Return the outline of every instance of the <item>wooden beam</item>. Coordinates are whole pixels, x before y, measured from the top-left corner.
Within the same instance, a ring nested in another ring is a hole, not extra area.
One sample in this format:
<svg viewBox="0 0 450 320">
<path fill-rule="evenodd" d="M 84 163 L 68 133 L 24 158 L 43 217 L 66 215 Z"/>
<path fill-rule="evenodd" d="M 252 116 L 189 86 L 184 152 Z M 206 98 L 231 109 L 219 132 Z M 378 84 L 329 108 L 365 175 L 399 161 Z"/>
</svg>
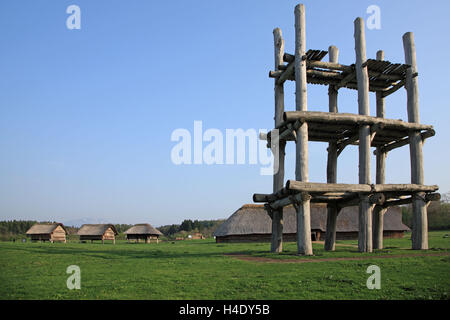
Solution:
<svg viewBox="0 0 450 320">
<path fill-rule="evenodd" d="M 409 144 L 410 142 L 410 138 L 409 137 L 405 138 L 388 144 L 382 147 L 380 147 L 380 151 L 378 151 L 378 149 L 374 151 L 374 154 L 377 154 L 378 152 L 382 152 L 386 153 L 392 150 Z M 435 135 L 435 130 L 431 129 L 428 130 L 420 134 L 423 143 L 426 139 Z"/>
<path fill-rule="evenodd" d="M 382 97 L 386 97 L 391 94 L 395 92 L 401 88 L 404 87 L 405 83 L 405 80 L 402 80 L 397 83 L 398 84 L 393 85 L 390 89 L 383 91 L 381 91 L 381 93 Z"/>
<path fill-rule="evenodd" d="M 306 192 L 310 193 L 311 192 L 315 193 L 328 192 L 364 192 L 368 193 L 372 192 L 372 187 L 368 184 L 355 184 L 321 183 L 317 183 L 307 182 L 292 180 L 288 180 L 286 183 L 286 189 L 301 192 Z"/>
<path fill-rule="evenodd" d="M 293 76 L 294 72 L 294 64 L 293 62 L 289 64 L 286 69 L 279 77 L 276 81 L 276 84 L 281 85 L 287 80 L 291 78 Z"/>
<path fill-rule="evenodd" d="M 283 118 L 285 122 L 292 122 L 298 120 L 305 122 L 314 122 L 332 124 L 343 124 L 366 125 L 370 125 L 377 124 L 382 125 L 386 128 L 405 130 L 426 130 L 433 129 L 433 126 L 410 122 L 406 122 L 401 120 L 387 119 L 361 114 L 339 113 L 334 113 L 314 111 L 290 111 L 284 113 Z"/>
</svg>

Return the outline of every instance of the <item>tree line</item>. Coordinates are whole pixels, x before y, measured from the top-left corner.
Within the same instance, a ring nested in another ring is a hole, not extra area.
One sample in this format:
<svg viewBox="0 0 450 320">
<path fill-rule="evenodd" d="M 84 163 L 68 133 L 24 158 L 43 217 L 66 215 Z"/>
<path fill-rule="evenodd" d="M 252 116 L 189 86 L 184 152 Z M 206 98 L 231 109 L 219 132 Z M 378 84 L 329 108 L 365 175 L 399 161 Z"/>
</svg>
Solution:
<svg viewBox="0 0 450 320">
<path fill-rule="evenodd" d="M 164 235 L 170 237 L 178 233 L 183 232 L 198 232 L 203 233 L 205 237 L 212 236 L 213 231 L 225 220 L 198 220 L 184 219 L 181 224 L 175 224 L 162 226 L 158 228 Z"/>
<path fill-rule="evenodd" d="M 161 231 L 164 236 L 171 238 L 180 233 L 193 232 L 200 232 L 206 237 L 210 237 L 215 230 L 224 220 L 197 220 L 185 219 L 179 224 L 175 224 L 162 226 L 156 229 Z M 9 221 L 0 221 L 0 240 L 10 240 L 21 236 L 25 237 L 26 232 L 36 223 L 55 223 L 48 221 L 43 221 L 39 222 L 34 220 L 11 220 Z M 123 234 L 128 229 L 133 226 L 129 224 L 114 224 L 119 234 Z M 69 226 L 65 226 L 68 235 L 75 235 L 79 229 L 78 227 Z"/>
</svg>

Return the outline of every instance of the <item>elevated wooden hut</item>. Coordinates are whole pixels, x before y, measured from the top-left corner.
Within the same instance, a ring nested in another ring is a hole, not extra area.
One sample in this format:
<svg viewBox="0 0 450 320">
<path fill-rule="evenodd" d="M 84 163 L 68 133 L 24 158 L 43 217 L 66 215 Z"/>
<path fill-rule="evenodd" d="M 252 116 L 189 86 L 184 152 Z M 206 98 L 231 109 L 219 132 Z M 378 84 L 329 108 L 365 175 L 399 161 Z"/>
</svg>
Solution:
<svg viewBox="0 0 450 320">
<path fill-rule="evenodd" d="M 272 225 L 272 221 L 263 205 L 250 204 L 246 204 L 239 209 L 228 219 L 221 225 L 217 229 L 214 233 L 216 237 L 216 242 L 267 242 L 271 241 Z M 340 240 L 349 239 L 358 239 L 359 224 L 358 219 L 358 206 L 342 208 L 337 218 L 336 235 L 336 239 Z M 402 238 L 405 231 L 409 231 L 408 227 L 402 223 L 401 209 L 398 207 L 390 207 L 385 214 L 384 219 L 384 237 L 389 238 Z M 325 239 L 327 219 L 327 206 L 323 204 L 311 204 L 311 236 L 313 242 Z M 296 209 L 291 205 L 284 208 L 283 219 L 284 221 L 283 238 L 287 241 L 297 242 L 297 222 Z"/>
<path fill-rule="evenodd" d="M 31 241 L 48 241 L 53 242 L 57 241 L 58 242 L 62 242 L 66 243 L 66 237 L 67 231 L 62 223 L 53 223 L 49 224 L 36 224 L 31 227 L 26 233 L 27 236 L 31 238 Z"/>
<path fill-rule="evenodd" d="M 79 236 L 81 241 L 91 240 L 91 244 L 95 240 L 101 240 L 103 244 L 105 240 L 110 240 L 115 244 L 115 237 L 118 233 L 114 225 L 112 224 L 83 224 L 77 233 Z"/>
<path fill-rule="evenodd" d="M 153 240 L 155 240 L 158 244 L 159 238 L 162 234 L 161 232 L 149 224 L 148 223 L 145 223 L 141 224 L 137 224 L 125 231 L 126 236 L 128 241 L 134 240 L 138 243 L 141 239 L 145 241 L 145 243 L 150 243 L 152 239 Z"/>
</svg>

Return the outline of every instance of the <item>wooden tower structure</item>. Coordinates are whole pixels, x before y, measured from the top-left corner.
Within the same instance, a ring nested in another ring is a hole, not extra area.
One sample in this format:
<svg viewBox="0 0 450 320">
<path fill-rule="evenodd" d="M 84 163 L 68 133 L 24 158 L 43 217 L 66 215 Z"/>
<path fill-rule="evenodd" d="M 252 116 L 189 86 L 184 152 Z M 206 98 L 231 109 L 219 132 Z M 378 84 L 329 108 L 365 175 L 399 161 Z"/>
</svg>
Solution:
<svg viewBox="0 0 450 320">
<path fill-rule="evenodd" d="M 354 22 L 354 31 L 356 62 L 351 65 L 338 64 L 339 50 L 331 45 L 327 51 L 306 49 L 305 8 L 300 4 L 295 7 L 295 55 L 284 53 L 284 42 L 280 28 L 274 29 L 275 69 L 268 74 L 275 81 L 275 128 L 268 133 L 266 139 L 275 156 L 273 194 L 253 194 L 253 201 L 264 203 L 272 222 L 271 252 L 282 252 L 283 207 L 293 203 L 297 212 L 297 242 L 299 254 L 312 255 L 310 216 L 310 203 L 328 203 L 325 250 L 335 250 L 336 220 L 340 210 L 348 206 L 359 206 L 359 227 L 358 246 L 361 253 L 383 248 L 383 215 L 389 206 L 412 203 L 413 210 L 412 249 L 428 249 L 427 207 L 430 201 L 441 199 L 436 185 L 424 186 L 423 160 L 422 147 L 425 140 L 435 134 L 432 126 L 419 123 L 418 77 L 414 37 L 411 32 L 405 33 L 403 39 L 405 63 L 392 63 L 385 60 L 383 51 L 378 51 L 375 59 L 366 59 L 364 20 L 358 17 Z M 411 184 L 385 184 L 386 155 L 389 151 L 410 145 Z M 308 141 L 328 142 L 327 183 L 313 183 L 308 180 Z M 347 145 L 359 145 L 359 184 L 337 184 L 337 159 Z M 385 119 L 385 98 L 403 87 L 407 90 L 407 107 L 408 121 Z M 307 84 L 328 85 L 329 112 L 308 111 L 307 90 Z M 358 90 L 358 114 L 338 113 L 338 91 L 342 88 Z M 296 142 L 296 165 L 295 180 L 284 181 L 285 146 L 288 141 Z M 284 83 L 288 80 L 295 80 L 295 111 L 284 111 Z M 376 148 L 376 184 L 372 183 L 370 177 L 370 147 Z M 369 92 L 376 93 L 376 116 L 371 116 L 369 110 Z M 328 53 L 329 62 L 321 61 Z"/>
</svg>

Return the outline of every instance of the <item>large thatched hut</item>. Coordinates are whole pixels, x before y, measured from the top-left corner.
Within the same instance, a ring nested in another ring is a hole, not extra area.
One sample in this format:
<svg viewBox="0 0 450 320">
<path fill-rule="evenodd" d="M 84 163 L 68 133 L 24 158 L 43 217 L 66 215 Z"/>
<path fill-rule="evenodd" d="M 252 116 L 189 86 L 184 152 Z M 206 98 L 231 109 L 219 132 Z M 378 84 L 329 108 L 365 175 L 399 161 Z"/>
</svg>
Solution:
<svg viewBox="0 0 450 320">
<path fill-rule="evenodd" d="M 31 227 L 26 233 L 27 236 L 31 238 L 31 241 L 40 241 L 61 242 L 66 242 L 66 235 L 67 231 L 62 223 L 49 223 L 47 224 L 36 224 Z"/>
<path fill-rule="evenodd" d="M 239 209 L 222 224 L 218 227 L 214 233 L 217 242 L 263 242 L 270 241 L 271 237 L 272 222 L 263 205 L 250 204 L 246 204 Z M 358 239 L 358 207 L 354 207 L 347 207 L 341 210 L 337 218 L 336 235 L 336 239 L 340 240 L 347 239 Z M 384 216 L 384 236 L 398 238 L 403 237 L 403 233 L 410 229 L 402 223 L 401 207 L 390 207 L 386 212 Z M 318 204 L 311 204 L 311 233 L 313 241 L 317 241 L 325 238 L 327 214 L 327 210 L 326 205 Z M 294 207 L 291 205 L 284 208 L 283 213 L 284 226 L 283 231 L 283 238 L 287 241 L 296 241 L 296 212 Z"/>
<path fill-rule="evenodd" d="M 91 244 L 95 240 L 101 240 L 103 244 L 105 240 L 112 240 L 113 243 L 115 243 L 115 237 L 118 233 L 114 225 L 112 224 L 83 224 L 77 233 L 79 236 L 81 241 L 91 240 Z"/>
<path fill-rule="evenodd" d="M 137 224 L 125 231 L 126 236 L 128 241 L 134 240 L 139 243 L 139 240 L 144 240 L 146 244 L 151 242 L 151 240 L 156 240 L 157 244 L 159 240 L 159 238 L 162 234 L 161 232 L 149 224 L 148 223 L 144 223 L 142 224 Z"/>
</svg>

